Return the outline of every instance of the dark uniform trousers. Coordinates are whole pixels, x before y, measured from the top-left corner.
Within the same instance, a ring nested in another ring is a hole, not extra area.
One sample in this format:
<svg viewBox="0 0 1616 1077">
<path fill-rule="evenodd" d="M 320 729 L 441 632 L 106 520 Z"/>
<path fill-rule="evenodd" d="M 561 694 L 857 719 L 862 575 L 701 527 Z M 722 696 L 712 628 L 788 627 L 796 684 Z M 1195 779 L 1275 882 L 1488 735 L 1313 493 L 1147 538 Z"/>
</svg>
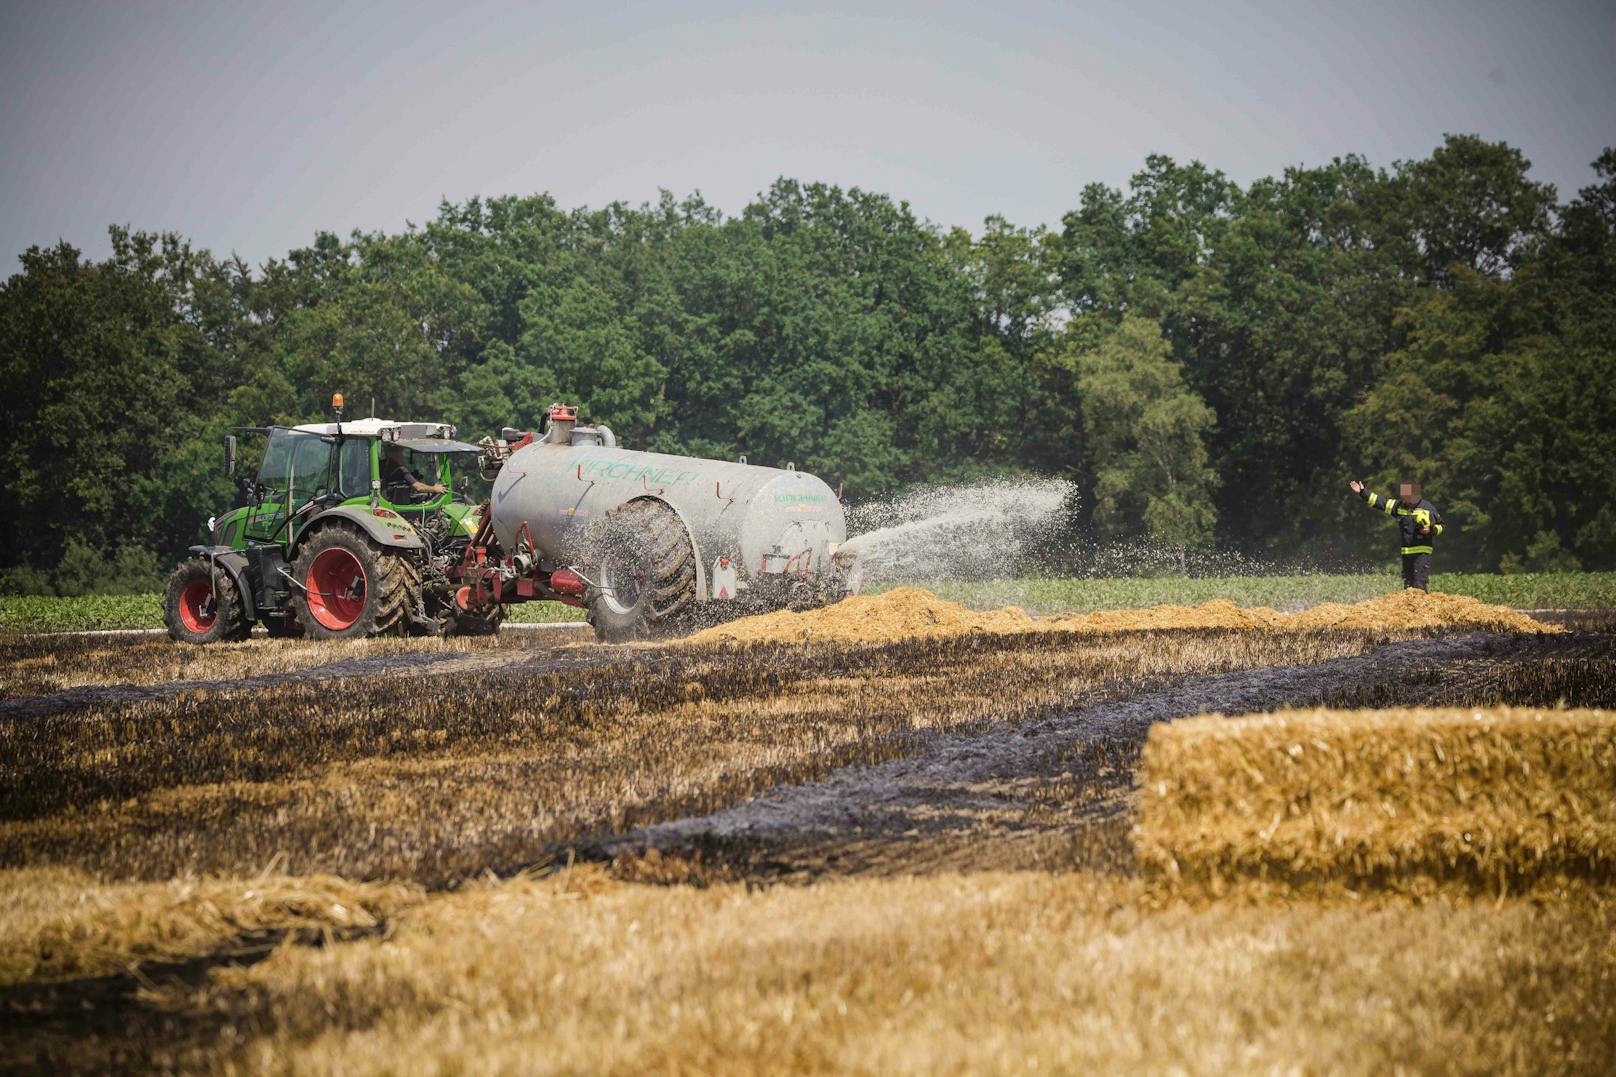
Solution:
<svg viewBox="0 0 1616 1077">
<path fill-rule="evenodd" d="M 1414 588 L 1428 591 L 1431 555 L 1427 553 L 1402 554 L 1402 575 L 1405 589 Z"/>
</svg>

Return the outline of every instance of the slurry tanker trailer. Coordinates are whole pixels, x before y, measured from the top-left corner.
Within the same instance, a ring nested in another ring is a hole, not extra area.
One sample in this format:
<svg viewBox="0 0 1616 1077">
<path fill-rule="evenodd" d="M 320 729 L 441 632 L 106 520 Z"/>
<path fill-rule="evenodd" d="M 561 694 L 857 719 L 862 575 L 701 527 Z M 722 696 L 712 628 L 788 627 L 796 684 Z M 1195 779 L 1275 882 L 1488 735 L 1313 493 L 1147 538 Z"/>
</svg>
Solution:
<svg viewBox="0 0 1616 1077">
<path fill-rule="evenodd" d="M 624 641 L 677 631 L 706 607 L 711 613 L 825 604 L 858 590 L 858 569 L 848 551 L 840 492 L 789 464 L 780 468 L 635 451 L 619 447 L 610 427 L 579 424 L 576 408 L 553 405 L 542 434 L 512 429 L 474 445 L 460 442 L 447 424 L 368 419 L 343 423 L 338 395 L 336 422 L 250 430 L 269 438 L 257 479 L 241 481 L 242 505 L 209 523 L 213 536 L 174 571 L 165 594 L 165 621 L 174 639 L 200 643 L 245 637 L 257 621 L 273 634 L 336 638 L 386 634 L 495 632 L 510 604 L 543 599 L 583 607 L 601 640 Z M 476 505 L 455 493 L 455 466 L 477 469 L 493 483 L 488 501 Z M 234 470 L 236 438 L 226 438 L 226 469 Z"/>
</svg>

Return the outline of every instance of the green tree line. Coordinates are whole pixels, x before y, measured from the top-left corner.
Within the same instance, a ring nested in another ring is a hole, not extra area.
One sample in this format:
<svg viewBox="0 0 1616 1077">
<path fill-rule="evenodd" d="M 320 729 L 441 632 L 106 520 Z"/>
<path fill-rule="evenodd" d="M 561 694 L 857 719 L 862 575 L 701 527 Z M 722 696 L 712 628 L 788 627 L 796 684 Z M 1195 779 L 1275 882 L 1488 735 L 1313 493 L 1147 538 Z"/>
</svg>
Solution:
<svg viewBox="0 0 1616 1077">
<path fill-rule="evenodd" d="M 30 248 L 0 290 L 3 510 L 12 532 L 0 553 L 4 589 L 71 593 L 149 586 L 231 498 L 218 447 L 228 426 L 321 419 L 332 391 L 345 392 L 351 411 L 452 421 L 468 437 L 539 424 L 550 401 L 575 402 L 633 447 L 772 463 L 793 460 L 863 500 L 922 484 L 1012 474 L 1060 475 L 1075 483 L 1071 544 L 1229 551 L 1281 566 L 1344 567 L 1382 562 L 1392 536 L 1346 492 L 1345 479 L 1420 479 L 1449 522 L 1441 568 L 1489 571 L 1616 568 L 1616 151 L 1594 162 L 1595 182 L 1566 200 L 1532 178 L 1518 149 L 1472 136 L 1450 136 L 1426 158 L 1378 167 L 1356 155 L 1240 185 L 1208 166 L 1151 156 L 1125 189 L 1088 185 L 1056 229 L 989 218 L 977 232 L 933 226 L 887 195 L 782 179 L 733 217 L 695 197 L 567 211 L 548 196 L 471 199 L 397 233 L 330 234 L 256 267 L 194 248 L 180 236 L 111 229 L 111 256 L 96 262 L 69 245 Z"/>
</svg>

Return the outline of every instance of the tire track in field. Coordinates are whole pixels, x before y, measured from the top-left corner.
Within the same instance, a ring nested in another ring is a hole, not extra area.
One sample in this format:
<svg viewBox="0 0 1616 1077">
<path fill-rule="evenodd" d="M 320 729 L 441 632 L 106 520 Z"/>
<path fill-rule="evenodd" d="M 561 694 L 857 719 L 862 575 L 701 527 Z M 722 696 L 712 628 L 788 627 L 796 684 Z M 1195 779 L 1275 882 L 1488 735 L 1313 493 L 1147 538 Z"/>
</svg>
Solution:
<svg viewBox="0 0 1616 1077">
<path fill-rule="evenodd" d="M 350 658 L 315 666 L 244 677 L 221 679 L 198 678 L 141 685 L 128 683 L 84 685 L 38 695 L 14 697 L 0 700 L 0 721 L 35 719 L 68 712 L 145 701 L 158 701 L 198 692 L 217 694 L 252 691 L 298 683 L 383 675 L 426 676 L 456 675 L 486 670 L 528 669 L 540 672 L 591 666 L 622 658 L 627 648 L 599 645 L 560 651 L 561 644 L 573 642 L 575 631 L 558 637 L 557 650 L 462 652 L 405 652 L 386 655 Z"/>
<path fill-rule="evenodd" d="M 1019 724 L 1002 724 L 970 734 L 918 734 L 916 751 L 899 760 L 844 768 L 823 780 L 782 787 L 712 814 L 651 825 L 579 852 L 592 857 L 638 859 L 652 850 L 700 860 L 749 875 L 797 877 L 852 872 L 898 873 L 956 868 L 1024 868 L 1080 864 L 1126 870 L 1132 862 L 1127 832 L 1133 821 L 1137 756 L 1153 723 L 1211 712 L 1234 714 L 1322 704 L 1367 680 L 1405 679 L 1415 670 L 1477 658 L 1502 658 L 1533 645 L 1528 637 L 1478 634 L 1392 643 L 1361 655 L 1299 666 L 1269 666 L 1174 680 L 1126 699 L 1107 701 Z"/>
</svg>

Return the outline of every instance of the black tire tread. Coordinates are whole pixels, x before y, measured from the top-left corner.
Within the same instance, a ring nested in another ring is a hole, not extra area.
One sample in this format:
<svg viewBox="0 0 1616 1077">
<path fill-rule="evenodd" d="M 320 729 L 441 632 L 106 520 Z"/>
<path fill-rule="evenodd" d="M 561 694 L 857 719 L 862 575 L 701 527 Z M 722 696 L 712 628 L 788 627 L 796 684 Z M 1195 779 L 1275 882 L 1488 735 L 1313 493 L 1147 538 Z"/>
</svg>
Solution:
<svg viewBox="0 0 1616 1077">
<path fill-rule="evenodd" d="M 616 642 L 646 636 L 663 631 L 695 604 L 696 564 L 694 550 L 681 520 L 670 506 L 650 499 L 641 499 L 621 505 L 607 514 L 607 536 L 623 536 L 640 544 L 651 572 L 636 623 L 628 627 L 618 622 L 618 616 L 605 610 L 598 601 L 590 605 L 589 620 L 602 640 Z"/>
<path fill-rule="evenodd" d="M 166 584 L 163 605 L 163 619 L 171 639 L 200 645 L 214 642 L 243 640 L 249 637 L 252 625 L 245 617 L 242 600 L 234 581 L 229 573 L 212 565 L 206 558 L 193 557 L 179 563 Z M 215 626 L 209 632 L 198 635 L 185 628 L 178 615 L 178 591 L 193 577 L 206 578 L 211 571 L 217 603 Z"/>
<path fill-rule="evenodd" d="M 420 572 L 406 555 L 379 545 L 367 536 L 343 524 L 331 524 L 305 537 L 294 561 L 293 578 L 302 583 L 307 577 L 309 566 L 317 553 L 334 545 L 342 545 L 358 556 L 371 582 L 367 592 L 367 607 L 352 627 L 334 631 L 319 623 L 310 610 L 305 594 L 293 601 L 295 614 L 306 635 L 316 639 L 368 637 L 406 634 L 410 621 L 410 605 L 420 588 Z"/>
</svg>

